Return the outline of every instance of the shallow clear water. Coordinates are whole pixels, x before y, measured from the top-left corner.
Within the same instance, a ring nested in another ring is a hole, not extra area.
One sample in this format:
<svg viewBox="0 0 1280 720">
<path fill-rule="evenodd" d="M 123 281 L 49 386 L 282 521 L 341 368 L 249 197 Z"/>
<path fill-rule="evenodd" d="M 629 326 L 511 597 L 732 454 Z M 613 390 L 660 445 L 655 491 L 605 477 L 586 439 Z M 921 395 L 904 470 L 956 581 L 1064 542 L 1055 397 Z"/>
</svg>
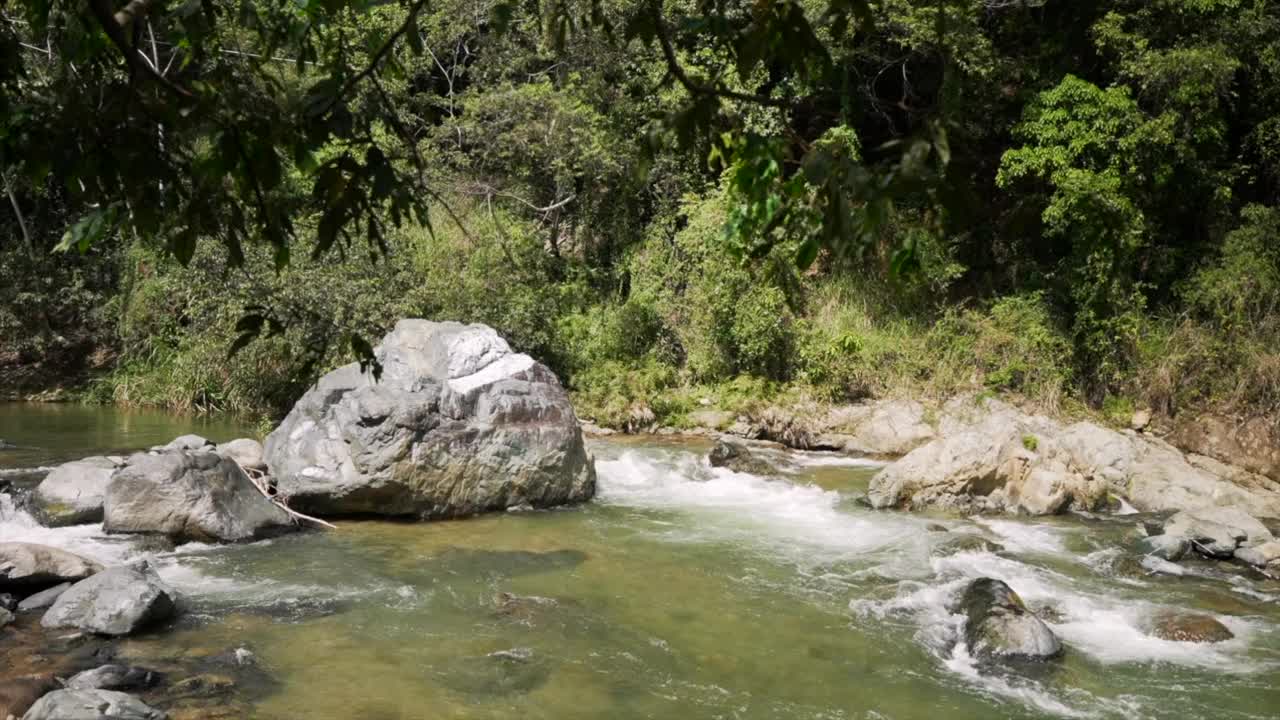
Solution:
<svg viewBox="0 0 1280 720">
<path fill-rule="evenodd" d="M 813 454 L 777 454 L 785 474 L 769 479 L 709 468 L 701 444 L 656 439 L 594 442 L 600 485 L 598 500 L 580 508 L 425 524 L 343 521 L 338 531 L 300 534 L 245 547 L 188 546 L 157 558 L 161 574 L 187 597 L 190 615 L 175 631 L 130 642 L 128 652 L 141 659 L 203 648 L 248 647 L 281 684 L 253 706 L 253 718 L 568 718 L 1271 718 L 1280 713 L 1280 585 L 1256 581 L 1215 563 L 1187 564 L 1187 576 L 1154 575 L 1130 562 L 1120 549 L 1134 529 L 1133 519 L 1068 517 L 1045 520 L 935 518 L 866 510 L 853 500 L 875 471 L 873 463 Z M 1061 661 L 1030 668 L 980 669 L 957 642 L 958 618 L 947 610 L 969 578 L 1001 577 L 1045 615 L 1068 649 Z M 94 526 L 50 532 L 12 510 L 0 519 L 0 535 L 60 544 L 108 561 L 137 556 L 130 543 L 105 539 Z M 1237 639 L 1213 646 L 1151 639 L 1140 628 L 1162 608 L 1194 609 L 1215 615 L 1236 633 Z M 1000 542 L 1006 551 L 945 553 L 944 546 L 967 532 Z M 940 521 L 950 532 L 930 531 Z"/>
</svg>

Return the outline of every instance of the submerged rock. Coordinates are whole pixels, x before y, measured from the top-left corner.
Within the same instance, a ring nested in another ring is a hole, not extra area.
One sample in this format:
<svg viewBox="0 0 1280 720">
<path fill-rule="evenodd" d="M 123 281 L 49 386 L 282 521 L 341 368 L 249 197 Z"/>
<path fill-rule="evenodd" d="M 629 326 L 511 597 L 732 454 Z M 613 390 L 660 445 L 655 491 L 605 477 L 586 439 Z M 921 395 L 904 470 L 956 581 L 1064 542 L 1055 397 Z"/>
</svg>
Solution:
<svg viewBox="0 0 1280 720">
<path fill-rule="evenodd" d="M 301 512 L 324 515 L 367 514 L 429 518 L 457 517 L 527 505 L 538 508 L 584 501 L 595 495 L 595 471 L 567 394 L 550 370 L 526 355 L 512 352 L 505 340 L 487 326 L 402 319 L 375 350 L 383 371 L 376 381 L 353 363 L 325 375 L 298 403 L 265 443 L 266 460 L 282 494 Z"/>
<path fill-rule="evenodd" d="M 123 690 L 147 688 L 155 684 L 159 678 L 158 674 L 145 668 L 114 664 L 108 664 L 76 674 L 66 681 L 66 688 L 82 690 L 91 689 Z"/>
<path fill-rule="evenodd" d="M 24 713 L 39 699 L 50 691 L 59 688 L 59 683 L 52 674 L 43 673 L 36 675 L 30 675 L 0 679 L 0 718 L 24 717 Z"/>
<path fill-rule="evenodd" d="M 166 620 L 176 614 L 177 608 L 172 591 L 165 587 L 147 562 L 143 561 L 134 565 L 111 568 L 73 585 L 58 598 L 42 618 L 41 623 L 46 628 L 73 628 L 106 635 L 127 635 L 154 623 Z"/>
<path fill-rule="evenodd" d="M 55 468 L 43 479 L 30 496 L 29 506 L 36 519 L 46 526 L 57 527 L 79 524 L 96 523 L 102 520 L 104 494 L 107 486 L 118 467 L 117 463 L 106 457 L 92 457 L 66 463 Z"/>
<path fill-rule="evenodd" d="M 81 580 L 102 570 L 102 566 L 96 562 L 56 548 L 31 543 L 3 542 L 0 546 L 0 591 L 29 592 L 67 581 Z"/>
<path fill-rule="evenodd" d="M 961 611 L 966 617 L 964 636 L 970 651 L 975 657 L 990 659 L 1047 659 L 1060 655 L 1062 648 L 1060 641 L 1044 622 L 1028 610 L 1019 596 L 1004 582 L 990 578 L 979 578 L 968 585 L 961 600 Z"/>
<path fill-rule="evenodd" d="M 139 454 L 130 458 L 127 466 L 118 471 L 107 489 L 103 528 L 109 532 L 138 533 L 160 533 L 179 541 L 246 541 L 278 534 L 295 528 L 291 517 L 261 494 L 235 462 L 212 453 L 178 451 L 159 454 Z"/>
<path fill-rule="evenodd" d="M 498 550 L 451 547 L 445 549 L 433 558 L 447 572 L 468 575 L 507 577 L 539 573 L 571 568 L 580 565 L 587 559 L 587 555 L 581 551 L 566 549 L 541 552 L 520 550 Z"/>
<path fill-rule="evenodd" d="M 708 459 L 711 466 L 716 467 L 723 467 L 736 472 L 760 475 L 769 475 L 775 472 L 774 468 L 768 463 L 755 456 L 744 444 L 723 439 L 718 439 L 709 454 Z"/>
<path fill-rule="evenodd" d="M 18 605 L 18 609 L 24 612 L 47 608 L 53 604 L 64 592 L 73 585 L 69 582 L 64 582 L 31 595 L 23 599 Z"/>
<path fill-rule="evenodd" d="M 23 720 L 165 720 L 166 714 L 125 693 L 108 690 L 89 690 L 65 689 L 52 691 L 40 698 L 23 716 Z"/>
<path fill-rule="evenodd" d="M 936 555 L 947 556 L 967 552 L 980 552 L 995 553 L 1002 552 L 1006 549 L 1000 544 L 978 535 L 967 533 L 961 533 L 951 536 L 937 548 Z"/>
<path fill-rule="evenodd" d="M 528 693 L 545 684 L 550 676 L 551 669 L 547 661 L 529 648 L 517 647 L 489 653 L 480 657 L 464 658 L 452 664 L 440 677 L 442 684 L 454 691 L 480 698 Z"/>
<path fill-rule="evenodd" d="M 1235 559 L 1256 567 L 1263 568 L 1276 564 L 1280 564 L 1280 541 L 1272 540 L 1251 546 L 1238 548 L 1234 551 Z"/>
<path fill-rule="evenodd" d="M 1211 616 L 1200 614 L 1166 611 L 1158 614 L 1151 619 L 1148 630 L 1152 636 L 1169 641 L 1203 643 L 1211 643 L 1222 642 L 1234 638 L 1234 634 L 1220 622 Z"/>
<path fill-rule="evenodd" d="M 1136 544 L 1136 551 L 1145 556 L 1152 556 L 1167 561 L 1175 562 L 1182 559 L 1190 549 L 1190 543 L 1186 538 L 1163 534 L 1144 537 L 1138 540 Z"/>
</svg>

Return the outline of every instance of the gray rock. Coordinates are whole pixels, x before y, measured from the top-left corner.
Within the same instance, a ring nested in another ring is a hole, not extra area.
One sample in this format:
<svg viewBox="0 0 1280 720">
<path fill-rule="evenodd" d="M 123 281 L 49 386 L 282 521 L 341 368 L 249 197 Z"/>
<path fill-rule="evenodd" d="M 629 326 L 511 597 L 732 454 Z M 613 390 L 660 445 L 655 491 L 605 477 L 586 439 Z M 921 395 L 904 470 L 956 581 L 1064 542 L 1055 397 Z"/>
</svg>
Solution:
<svg viewBox="0 0 1280 720">
<path fill-rule="evenodd" d="M 1273 540 L 1247 547 L 1237 548 L 1234 552 L 1235 559 L 1257 567 L 1264 568 L 1271 564 L 1280 562 L 1280 541 Z"/>
<path fill-rule="evenodd" d="M 995 399 L 975 402 L 956 399 L 944 406 L 938 425 L 938 438 L 916 449 L 883 470 L 872 480 L 869 497 L 875 507 L 912 508 L 930 506 L 969 511 L 1048 514 L 1070 508 L 1090 511 L 1106 506 L 1109 496 L 1126 499 L 1137 510 L 1147 512 L 1237 506 L 1266 517 L 1280 516 L 1280 485 L 1259 484 L 1246 473 L 1215 472 L 1193 464 L 1174 447 L 1157 438 L 1129 431 L 1120 433 L 1084 421 L 1065 426 L 1049 418 L 1025 413 Z"/>
<path fill-rule="evenodd" d="M 1040 660 L 1053 658 L 1063 651 L 1060 641 L 1044 622 L 1027 609 L 1020 597 L 1004 582 L 990 578 L 980 578 L 972 582 L 966 589 L 961 601 L 961 609 L 966 618 L 964 636 L 970 652 L 976 657 L 987 659 L 1023 659 Z"/>
<path fill-rule="evenodd" d="M 0 608 L 0 628 L 2 628 L 15 620 L 16 616 L 9 609 Z"/>
<path fill-rule="evenodd" d="M 96 562 L 56 548 L 30 543 L 5 542 L 0 544 L 0 591 L 30 591 L 67 581 L 81 580 L 102 570 L 102 566 Z"/>
<path fill-rule="evenodd" d="M 526 355 L 512 352 L 506 342 L 487 326 L 402 319 L 375 350 L 383 371 L 376 381 L 353 363 L 325 375 L 298 403 L 265 443 L 266 459 L 279 488 L 296 510 L 320 515 L 367 514 L 429 518 L 457 517 L 521 506 L 544 507 L 584 501 L 595 495 L 595 471 L 567 395 L 551 371 Z"/>
<path fill-rule="evenodd" d="M 61 465 L 52 470 L 33 491 L 30 497 L 30 507 L 35 518 L 46 526 L 54 527 L 101 522 L 102 518 L 104 492 L 119 465 L 106 457 L 91 457 Z"/>
<path fill-rule="evenodd" d="M 106 491 L 103 528 L 109 532 L 163 534 L 177 541 L 247 541 L 285 532 L 295 527 L 289 515 L 264 497 L 235 462 L 214 453 L 177 451 L 133 456 L 125 467 L 118 471 Z"/>
<path fill-rule="evenodd" d="M 1147 629 L 1150 635 L 1161 639 L 1178 642 L 1212 643 L 1221 642 L 1234 638 L 1234 634 L 1218 620 L 1207 615 L 1174 611 L 1166 611 L 1157 614 L 1149 621 Z"/>
<path fill-rule="evenodd" d="M 920 402 L 909 400 L 883 400 L 861 405 L 841 406 L 829 411 L 818 423 L 816 446 L 860 454 L 882 456 L 901 456 L 936 438 L 937 433 L 929 421 L 930 410 Z"/>
<path fill-rule="evenodd" d="M 67 689 L 84 690 L 92 689 L 123 690 L 146 688 L 156 683 L 158 674 L 144 668 L 114 664 L 108 664 L 78 673 L 67 680 L 66 685 Z"/>
<path fill-rule="evenodd" d="M 1137 541 L 1136 550 L 1144 556 L 1153 556 L 1166 561 L 1175 562 L 1183 558 L 1190 549 L 1190 542 L 1184 537 L 1162 534 L 1145 537 Z"/>
<path fill-rule="evenodd" d="M 1233 507 L 1208 507 L 1176 513 L 1164 524 L 1164 535 L 1183 538 L 1190 542 L 1192 548 L 1201 553 L 1212 557 L 1231 558 L 1237 548 L 1246 543 L 1261 544 L 1274 539 L 1264 525 L 1241 509 Z"/>
<path fill-rule="evenodd" d="M 264 458 L 264 450 L 262 444 L 256 440 L 248 438 L 241 438 L 217 445 L 216 450 L 217 454 L 230 458 L 247 470 L 256 470 L 265 471 L 267 467 Z"/>
<path fill-rule="evenodd" d="M 0 593 L 0 608 L 11 611 L 16 610 L 19 604 L 18 598 L 12 594 L 8 593 Z"/>
<path fill-rule="evenodd" d="M 166 714 L 147 705 L 127 694 L 109 690 L 88 690 L 64 689 L 51 692 L 43 696 L 27 711 L 22 720 L 165 720 Z"/>
<path fill-rule="evenodd" d="M 213 442 L 201 436 L 194 434 L 186 434 L 178 437 L 166 444 L 161 446 L 156 446 L 151 448 L 151 452 L 195 451 L 208 450 L 212 450 L 214 446 Z"/>
<path fill-rule="evenodd" d="M 61 594 L 71 587 L 73 583 L 65 582 L 60 584 L 46 589 L 24 598 L 18 605 L 18 610 L 24 612 L 47 608 L 53 604 Z"/>
<path fill-rule="evenodd" d="M 165 587 L 147 562 L 143 561 L 134 565 L 114 567 L 73 585 L 57 599 L 41 620 L 43 626 L 49 628 L 73 628 L 106 635 L 126 635 L 173 616 L 177 610 L 173 592 Z"/>
<path fill-rule="evenodd" d="M 709 454 L 708 459 L 711 466 L 716 467 L 723 467 L 738 472 L 759 475 L 770 475 L 777 471 L 768 463 L 755 456 L 744 444 L 723 439 L 718 439 Z"/>
</svg>

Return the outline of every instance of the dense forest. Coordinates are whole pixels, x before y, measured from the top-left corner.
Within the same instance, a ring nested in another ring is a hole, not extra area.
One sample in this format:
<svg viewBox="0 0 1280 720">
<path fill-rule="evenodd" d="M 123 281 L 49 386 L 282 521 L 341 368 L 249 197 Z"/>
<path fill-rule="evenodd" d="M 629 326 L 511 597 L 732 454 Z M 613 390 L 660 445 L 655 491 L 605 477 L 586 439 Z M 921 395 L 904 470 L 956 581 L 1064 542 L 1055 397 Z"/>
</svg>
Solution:
<svg viewBox="0 0 1280 720">
<path fill-rule="evenodd" d="M 401 316 L 484 322 L 555 369 L 573 392 L 581 415 L 612 426 L 678 425 L 708 400 L 729 410 L 760 402 L 847 402 L 869 397 L 986 391 L 1016 395 L 1051 411 L 1085 409 L 1124 421 L 1139 407 L 1170 416 L 1209 408 L 1252 416 L 1280 413 L 1280 5 L 1262 0 L 1007 0 L 738 2 L 615 0 L 587 4 L 450 0 L 429 3 L 136 1 L 111 17 L 111 3 L 0 0 L 0 164 L 6 197 L 0 207 L 0 386 L 28 394 L 61 384 L 95 401 L 278 415 L 324 370 L 356 357 Z"/>
</svg>

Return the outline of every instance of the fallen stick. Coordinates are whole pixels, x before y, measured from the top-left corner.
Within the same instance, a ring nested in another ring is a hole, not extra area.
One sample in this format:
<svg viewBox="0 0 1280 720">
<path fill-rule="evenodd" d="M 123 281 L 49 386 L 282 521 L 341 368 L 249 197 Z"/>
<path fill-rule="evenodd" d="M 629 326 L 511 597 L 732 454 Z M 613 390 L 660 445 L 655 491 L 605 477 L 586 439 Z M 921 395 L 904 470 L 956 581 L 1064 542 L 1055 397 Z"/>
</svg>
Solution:
<svg viewBox="0 0 1280 720">
<path fill-rule="evenodd" d="M 304 520 L 332 529 L 339 529 L 334 525 L 321 519 L 298 512 L 290 508 L 269 490 L 260 480 L 266 477 L 265 473 L 253 472 L 246 468 L 233 458 L 230 458 L 240 469 L 265 498 L 294 518 Z"/>
</svg>

